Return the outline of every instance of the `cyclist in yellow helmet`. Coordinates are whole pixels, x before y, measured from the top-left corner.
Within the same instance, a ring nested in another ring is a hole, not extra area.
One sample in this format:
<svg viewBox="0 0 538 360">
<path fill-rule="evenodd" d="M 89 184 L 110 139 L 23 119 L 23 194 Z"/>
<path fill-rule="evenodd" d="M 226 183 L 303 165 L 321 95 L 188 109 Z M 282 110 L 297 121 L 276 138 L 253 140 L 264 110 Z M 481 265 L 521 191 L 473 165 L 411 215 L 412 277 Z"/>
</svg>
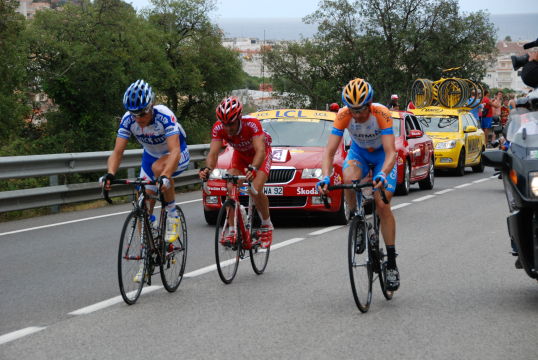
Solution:
<svg viewBox="0 0 538 360">
<path fill-rule="evenodd" d="M 376 208 L 381 222 L 381 230 L 387 251 L 387 289 L 393 291 L 398 289 L 400 282 L 398 269 L 396 263 L 395 236 L 395 220 L 391 208 L 390 201 L 395 190 L 396 182 L 396 159 L 395 138 L 393 133 L 391 113 L 385 106 L 372 102 L 374 93 L 372 86 L 363 79 L 357 78 L 350 81 L 344 88 L 342 94 L 342 101 L 345 106 L 339 110 L 323 156 L 322 170 L 324 177 L 318 184 L 320 193 L 325 194 L 330 183 L 334 156 L 346 128 L 352 137 L 352 145 L 344 162 L 343 169 L 344 183 L 350 183 L 355 180 L 359 180 L 368 175 L 371 165 L 373 169 L 373 180 L 376 190 L 384 186 L 389 203 L 385 204 L 381 199 L 379 191 L 375 191 Z M 357 205 L 352 190 L 345 190 L 345 197 L 350 209 L 354 209 Z"/>
</svg>

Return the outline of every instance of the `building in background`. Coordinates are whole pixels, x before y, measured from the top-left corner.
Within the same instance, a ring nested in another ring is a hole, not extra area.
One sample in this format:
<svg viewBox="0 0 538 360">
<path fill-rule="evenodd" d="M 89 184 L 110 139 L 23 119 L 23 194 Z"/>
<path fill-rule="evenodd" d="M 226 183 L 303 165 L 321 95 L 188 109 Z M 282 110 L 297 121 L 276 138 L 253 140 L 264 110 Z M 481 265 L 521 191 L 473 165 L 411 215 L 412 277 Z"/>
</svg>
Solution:
<svg viewBox="0 0 538 360">
<path fill-rule="evenodd" d="M 489 88 L 498 88 L 502 89 L 506 88 L 526 93 L 530 88 L 523 83 L 520 76 L 520 71 L 514 71 L 511 60 L 511 55 L 522 55 L 526 53 L 522 45 L 530 41 L 518 41 L 514 42 L 508 41 L 498 41 L 497 46 L 498 54 L 494 62 L 488 64 L 487 68 L 486 75 L 483 81 Z"/>
</svg>

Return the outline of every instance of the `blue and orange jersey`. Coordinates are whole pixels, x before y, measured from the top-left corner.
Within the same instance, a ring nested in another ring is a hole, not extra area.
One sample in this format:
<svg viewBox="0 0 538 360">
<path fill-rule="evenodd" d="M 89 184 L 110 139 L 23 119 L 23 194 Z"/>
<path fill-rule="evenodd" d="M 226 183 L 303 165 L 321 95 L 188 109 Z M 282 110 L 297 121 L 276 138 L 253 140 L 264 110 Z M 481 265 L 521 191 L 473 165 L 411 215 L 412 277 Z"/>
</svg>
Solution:
<svg viewBox="0 0 538 360">
<path fill-rule="evenodd" d="M 382 148 L 381 136 L 393 134 L 393 123 L 390 111 L 383 105 L 376 103 L 370 104 L 370 115 L 366 122 L 360 123 L 354 120 L 350 110 L 346 107 L 339 110 L 333 127 L 332 134 L 339 136 L 343 136 L 344 131 L 347 127 L 355 146 L 369 151 L 373 151 Z"/>
</svg>

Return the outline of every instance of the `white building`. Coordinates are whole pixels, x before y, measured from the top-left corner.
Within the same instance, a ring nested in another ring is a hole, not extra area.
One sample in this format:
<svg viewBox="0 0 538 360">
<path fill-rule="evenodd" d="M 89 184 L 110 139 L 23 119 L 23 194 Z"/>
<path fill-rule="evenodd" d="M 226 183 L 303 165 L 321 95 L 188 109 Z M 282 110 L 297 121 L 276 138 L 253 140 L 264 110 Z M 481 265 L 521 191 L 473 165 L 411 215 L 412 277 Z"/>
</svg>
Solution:
<svg viewBox="0 0 538 360">
<path fill-rule="evenodd" d="M 501 41 L 497 43 L 498 55 L 496 59 L 493 63 L 488 64 L 486 75 L 483 80 L 486 85 L 491 88 L 506 88 L 515 90 L 517 91 L 526 92 L 531 89 L 523 83 L 519 75 L 521 71 L 514 71 L 513 68 L 511 58 L 512 55 L 523 55 L 527 52 L 523 49 L 523 45 L 529 41 L 508 42 L 506 41 Z"/>
<path fill-rule="evenodd" d="M 264 47 L 270 47 L 276 43 L 273 41 L 261 41 L 257 38 L 227 38 L 223 40 L 223 46 L 236 51 L 241 55 L 242 69 L 249 75 L 262 78 L 271 76 L 271 74 L 267 72 L 267 68 L 264 66 L 261 52 Z"/>
</svg>

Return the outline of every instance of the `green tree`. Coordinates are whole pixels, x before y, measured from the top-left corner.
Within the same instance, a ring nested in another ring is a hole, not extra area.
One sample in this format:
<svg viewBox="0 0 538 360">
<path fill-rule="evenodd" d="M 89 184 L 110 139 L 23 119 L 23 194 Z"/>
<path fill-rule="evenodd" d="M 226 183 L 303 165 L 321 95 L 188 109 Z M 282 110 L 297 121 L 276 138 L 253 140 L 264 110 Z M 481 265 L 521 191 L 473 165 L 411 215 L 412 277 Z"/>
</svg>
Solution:
<svg viewBox="0 0 538 360">
<path fill-rule="evenodd" d="M 167 104 L 176 114 L 185 127 L 188 134 L 190 143 L 203 142 L 208 140 L 209 132 L 209 126 L 214 120 L 214 111 L 217 102 L 231 90 L 242 83 L 243 77 L 238 54 L 222 46 L 222 32 L 209 21 L 208 13 L 214 9 L 214 0 L 152 0 L 153 8 L 144 10 L 145 16 L 154 27 L 163 34 L 161 46 L 165 49 L 167 60 L 172 69 L 168 77 L 162 79 L 159 85 L 167 98 Z"/>
<path fill-rule="evenodd" d="M 442 69 L 462 66 L 457 75 L 473 79 L 481 79 L 485 73 L 485 60 L 495 55 L 495 32 L 486 12 L 461 13 L 457 0 L 418 0 L 414 1 L 400 0 L 322 0 L 317 11 L 306 17 L 304 21 L 318 24 L 318 31 L 313 39 L 277 47 L 265 54 L 268 66 L 279 89 L 308 96 L 311 107 L 320 108 L 325 104 L 339 99 L 341 89 L 351 78 L 362 77 L 372 83 L 376 92 L 375 101 L 385 103 L 392 93 L 405 94 L 409 91 L 412 81 L 420 76 L 436 80 L 443 75 Z"/>
<path fill-rule="evenodd" d="M 0 0 L 0 112 L 0 142 L 3 146 L 9 143 L 19 136 L 24 124 L 24 119 L 29 113 L 30 108 L 27 104 L 26 97 L 26 82 L 28 58 L 27 53 L 26 40 L 24 36 L 25 24 L 25 18 L 21 15 L 15 12 L 19 2 L 15 0 Z"/>
<path fill-rule="evenodd" d="M 79 5 L 67 4 L 61 11 L 51 10 L 39 11 L 29 28 L 31 39 L 32 65 L 38 84 L 53 100 L 58 110 L 47 113 L 46 135 L 37 141 L 34 151 L 43 153 L 58 152 L 77 152 L 107 150 L 112 147 L 120 115 L 123 113 L 122 94 L 130 83 L 141 77 L 150 82 L 167 77 L 171 69 L 167 62 L 159 41 L 160 34 L 139 17 L 131 6 L 119 0 L 96 0 L 92 2 L 84 1 Z"/>
</svg>

